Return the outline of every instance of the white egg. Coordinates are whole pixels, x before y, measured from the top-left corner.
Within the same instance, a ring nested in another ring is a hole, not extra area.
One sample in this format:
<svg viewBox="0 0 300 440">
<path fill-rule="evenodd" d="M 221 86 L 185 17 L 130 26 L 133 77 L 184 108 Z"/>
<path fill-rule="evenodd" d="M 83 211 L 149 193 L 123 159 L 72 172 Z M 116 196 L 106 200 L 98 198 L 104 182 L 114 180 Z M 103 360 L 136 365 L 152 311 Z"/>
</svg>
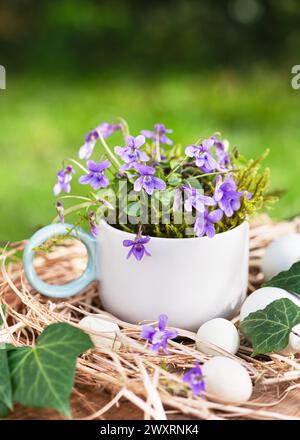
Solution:
<svg viewBox="0 0 300 440">
<path fill-rule="evenodd" d="M 259 289 L 258 289 L 249 295 L 244 302 L 241 308 L 240 313 L 240 321 L 244 320 L 249 314 L 263 309 L 272 302 L 279 299 L 285 298 L 289 299 L 294 302 L 298 306 L 300 306 L 300 299 L 293 295 L 283 289 L 274 287 L 264 287 Z"/>
<path fill-rule="evenodd" d="M 90 315 L 83 318 L 79 323 L 80 327 L 89 334 L 93 342 L 96 347 L 104 347 L 116 350 L 120 348 L 121 344 L 117 338 L 117 334 L 120 330 L 118 325 L 114 322 L 108 321 L 97 315 Z"/>
<path fill-rule="evenodd" d="M 204 323 L 199 329 L 197 333 L 197 337 L 200 341 L 196 341 L 197 349 L 203 353 L 214 356 L 220 356 L 220 352 L 218 352 L 209 347 L 202 342 L 208 342 L 213 344 L 233 354 L 234 354 L 239 350 L 240 340 L 238 332 L 235 326 L 229 321 L 225 319 L 221 318 L 215 318 Z"/>
<path fill-rule="evenodd" d="M 279 299 L 286 298 L 290 300 L 300 307 L 300 299 L 293 295 L 283 289 L 272 287 L 265 287 L 256 290 L 251 294 L 247 297 L 242 306 L 240 312 L 240 321 L 244 320 L 249 314 L 263 309 L 268 305 L 274 301 Z M 300 340 L 297 336 L 290 333 L 289 345 L 283 350 L 279 353 L 286 355 L 289 355 L 300 351 Z M 300 335 L 300 326 L 295 326 L 293 330 L 297 327 Z"/>
<path fill-rule="evenodd" d="M 300 324 L 297 324 L 299 325 L 294 326 L 291 331 L 289 337 L 289 344 L 284 350 L 280 351 L 280 354 L 287 355 L 295 354 L 296 353 L 300 352 Z"/>
<path fill-rule="evenodd" d="M 293 351 L 294 353 L 299 352 L 300 352 L 300 323 L 292 328 L 292 332 L 290 334 L 289 341 L 289 345 Z"/>
<path fill-rule="evenodd" d="M 206 390 L 210 394 L 218 399 L 228 403 L 243 403 L 250 399 L 253 387 L 248 371 L 238 362 L 223 356 L 217 356 L 207 361 L 202 368 Z"/>
<path fill-rule="evenodd" d="M 266 280 L 268 280 L 282 271 L 288 270 L 294 263 L 300 260 L 300 234 L 294 234 L 285 236 L 274 241 L 266 248 L 265 253 L 262 260 L 262 270 L 264 274 Z"/>
</svg>

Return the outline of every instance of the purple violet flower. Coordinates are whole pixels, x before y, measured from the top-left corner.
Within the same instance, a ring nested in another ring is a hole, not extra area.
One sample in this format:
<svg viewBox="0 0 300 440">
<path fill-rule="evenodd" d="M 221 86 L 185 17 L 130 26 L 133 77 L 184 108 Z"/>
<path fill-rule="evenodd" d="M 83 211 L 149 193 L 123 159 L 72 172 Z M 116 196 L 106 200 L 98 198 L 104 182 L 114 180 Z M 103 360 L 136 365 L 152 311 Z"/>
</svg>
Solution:
<svg viewBox="0 0 300 440">
<path fill-rule="evenodd" d="M 139 233 L 134 240 L 124 240 L 123 242 L 123 246 L 126 247 L 131 247 L 127 255 L 127 259 L 129 259 L 132 254 L 133 254 L 135 258 L 139 261 L 143 258 L 144 254 L 148 256 L 152 256 L 151 255 L 146 249 L 144 245 L 150 241 L 150 236 L 142 237 Z"/>
<path fill-rule="evenodd" d="M 137 163 L 137 162 L 132 161 L 134 162 L 132 162 L 123 164 L 119 169 L 119 176 L 120 178 L 123 177 L 125 171 L 127 171 L 131 169 L 135 168 L 135 167 Z M 134 175 L 130 175 L 133 177 L 134 177 Z M 128 176 L 129 178 L 129 173 Z"/>
<path fill-rule="evenodd" d="M 103 138 L 107 138 L 109 137 L 115 132 L 120 129 L 121 129 L 121 125 L 119 124 L 103 122 L 95 129 L 98 130 L 100 132 Z"/>
<path fill-rule="evenodd" d="M 126 170 L 132 167 L 131 165 L 135 163 L 136 161 L 147 162 L 149 159 L 148 155 L 140 150 L 140 147 L 145 144 L 145 138 L 143 135 L 139 135 L 136 137 L 130 136 L 126 136 L 126 147 L 120 147 L 118 146 L 114 148 L 115 153 L 119 155 L 125 163 L 125 164 L 129 164 L 129 167 L 127 165 Z"/>
<path fill-rule="evenodd" d="M 148 166 L 136 163 L 135 168 L 141 176 L 135 181 L 134 186 L 134 191 L 141 191 L 142 187 L 146 191 L 148 195 L 152 195 L 155 189 L 162 190 L 166 189 L 166 184 L 163 180 L 159 178 L 154 176 L 155 170 L 153 167 Z"/>
<path fill-rule="evenodd" d="M 215 192 L 213 197 L 220 207 L 224 212 L 227 217 L 231 217 L 235 211 L 239 210 L 241 205 L 241 199 L 246 191 L 238 191 L 237 188 L 236 183 L 231 175 L 226 176 L 223 183 L 221 175 L 219 175 L 216 180 Z M 248 192 L 246 198 L 249 199 L 252 197 L 252 194 Z"/>
<path fill-rule="evenodd" d="M 211 136 L 211 138 L 214 142 L 214 144 L 216 151 L 217 160 L 219 165 L 223 167 L 228 167 L 230 164 L 230 157 L 225 146 L 224 142 L 223 142 L 216 136 L 215 135 Z"/>
<path fill-rule="evenodd" d="M 56 204 L 56 210 L 59 217 L 60 222 L 63 224 L 65 220 L 64 213 L 64 208 L 61 202 L 59 201 L 57 201 Z"/>
<path fill-rule="evenodd" d="M 94 211 L 91 211 L 89 216 L 89 220 L 91 233 L 94 237 L 97 237 L 99 234 L 99 227 L 96 222 L 96 217 Z"/>
<path fill-rule="evenodd" d="M 196 360 L 195 364 L 194 368 L 193 368 L 186 373 L 184 374 L 183 379 L 184 382 L 190 385 L 191 388 L 194 395 L 198 395 L 205 391 L 205 383 L 203 378 L 203 374 L 200 366 L 198 362 Z"/>
<path fill-rule="evenodd" d="M 166 136 L 166 133 L 172 133 L 173 130 L 165 128 L 164 124 L 159 123 L 155 124 L 154 129 L 153 131 L 147 130 L 142 130 L 141 133 L 143 135 L 147 138 L 151 138 L 155 143 L 158 139 L 160 143 L 169 145 L 173 145 L 173 141 Z"/>
<path fill-rule="evenodd" d="M 96 129 L 94 130 L 90 130 L 86 136 L 85 137 L 85 142 L 82 146 L 79 151 L 79 158 L 82 159 L 89 159 L 93 152 L 96 143 L 99 137 L 99 133 Z"/>
<path fill-rule="evenodd" d="M 97 190 L 102 187 L 106 188 L 109 184 L 109 179 L 105 176 L 104 171 L 105 169 L 110 167 L 111 163 L 107 160 L 101 162 L 97 164 L 97 163 L 91 160 L 87 161 L 87 166 L 90 172 L 87 174 L 79 178 L 79 183 L 84 184 L 82 185 L 90 184 L 94 190 Z"/>
<path fill-rule="evenodd" d="M 214 145 L 214 139 L 206 139 L 199 145 L 190 145 L 185 148 L 185 154 L 189 157 L 194 157 L 195 159 L 196 166 L 200 168 L 204 173 L 209 173 L 220 169 L 218 164 L 210 152 L 210 148 Z"/>
<path fill-rule="evenodd" d="M 182 188 L 184 192 L 188 194 L 188 198 L 185 201 L 184 205 L 185 209 L 187 212 L 191 212 L 194 207 L 198 212 L 202 212 L 202 214 L 205 210 L 205 206 L 212 206 L 217 205 L 215 201 L 212 197 L 206 196 L 200 193 L 199 192 L 196 188 L 188 187 L 190 186 L 183 185 Z"/>
<path fill-rule="evenodd" d="M 167 330 L 166 327 L 168 319 L 167 315 L 161 314 L 158 320 L 158 326 L 156 327 L 149 325 L 144 326 L 141 333 L 141 338 L 148 340 L 151 344 L 150 349 L 155 352 L 158 353 L 161 347 L 165 354 L 169 354 L 167 350 L 167 344 L 169 340 L 176 338 L 178 334 L 177 330 L 173 329 Z"/>
<path fill-rule="evenodd" d="M 79 151 L 79 159 L 89 159 L 93 152 L 96 143 L 99 138 L 99 132 L 103 136 L 101 137 L 106 138 L 112 135 L 113 133 L 121 128 L 121 125 L 112 123 L 102 122 L 99 126 L 94 129 L 89 131 L 85 138 L 85 142 Z"/>
<path fill-rule="evenodd" d="M 72 179 L 72 174 L 75 174 L 75 171 L 72 166 L 68 166 L 64 169 L 60 170 L 57 174 L 57 182 L 54 187 L 53 190 L 55 196 L 58 196 L 62 191 L 68 193 L 70 193 L 71 189 L 71 185 L 70 183 Z"/>
<path fill-rule="evenodd" d="M 216 209 L 216 210 L 209 212 L 206 209 L 204 213 L 199 213 L 197 216 L 194 226 L 194 231 L 197 237 L 202 237 L 206 235 L 210 238 L 212 238 L 215 234 L 215 230 L 214 223 L 216 223 L 222 219 L 223 215 L 223 211 L 220 209 Z"/>
</svg>

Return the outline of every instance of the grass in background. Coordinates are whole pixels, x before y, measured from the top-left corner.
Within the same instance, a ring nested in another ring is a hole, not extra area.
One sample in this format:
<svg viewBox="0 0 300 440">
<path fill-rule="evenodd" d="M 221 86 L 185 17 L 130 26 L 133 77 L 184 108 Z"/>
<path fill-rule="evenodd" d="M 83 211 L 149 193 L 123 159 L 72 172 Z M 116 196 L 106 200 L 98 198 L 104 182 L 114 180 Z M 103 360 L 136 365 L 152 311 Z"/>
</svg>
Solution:
<svg viewBox="0 0 300 440">
<path fill-rule="evenodd" d="M 103 120 L 109 121 L 122 115 L 128 122 L 134 135 L 142 128 L 151 128 L 155 122 L 162 122 L 174 130 L 172 138 L 185 146 L 199 138 L 220 131 L 249 158 L 259 156 L 268 146 L 272 151 L 265 163 L 271 167 L 272 190 L 287 190 L 280 202 L 274 208 L 272 215 L 283 219 L 300 213 L 300 192 L 298 180 L 300 161 L 299 141 L 300 137 L 300 114 L 299 99 L 300 93 L 291 89 L 289 78 L 265 73 L 247 77 L 227 73 L 216 75 L 170 76 L 154 80 L 122 77 L 106 79 L 100 78 L 60 79 L 25 77 L 8 78 L 7 90 L 0 92 L 1 161 L 0 166 L 0 197 L 1 203 L 0 240 L 17 240 L 29 237 L 35 228 L 49 223 L 54 215 L 54 199 L 52 193 L 55 177 L 63 159 L 71 155 L 76 156 L 86 132 Z"/>
</svg>

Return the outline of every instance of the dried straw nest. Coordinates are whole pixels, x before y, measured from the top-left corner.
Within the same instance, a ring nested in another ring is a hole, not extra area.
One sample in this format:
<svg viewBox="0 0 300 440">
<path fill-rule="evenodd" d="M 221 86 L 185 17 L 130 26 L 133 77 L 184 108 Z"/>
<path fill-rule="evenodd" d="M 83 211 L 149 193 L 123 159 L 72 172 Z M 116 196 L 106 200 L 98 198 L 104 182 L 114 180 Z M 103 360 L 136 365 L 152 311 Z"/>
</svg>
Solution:
<svg viewBox="0 0 300 440">
<path fill-rule="evenodd" d="M 195 358 L 204 363 L 208 357 L 195 349 L 196 334 L 178 328 L 180 340 L 170 342 L 169 357 L 158 356 L 149 351 L 144 341 L 140 339 L 141 326 L 123 322 L 102 310 L 96 283 L 92 284 L 85 292 L 68 300 L 51 301 L 41 296 L 29 286 L 24 277 L 21 261 L 18 257 L 26 242 L 10 244 L 3 250 L 1 258 L 2 274 L 0 278 L 0 303 L 7 303 L 7 312 L 0 338 L 8 337 L 13 344 L 20 345 L 34 344 L 36 338 L 47 325 L 57 322 L 68 322 L 76 326 L 83 316 L 96 313 L 119 324 L 121 331 L 119 335 L 122 345 L 118 351 L 97 347 L 78 359 L 76 380 L 74 391 L 85 401 L 86 411 L 76 417 L 90 419 L 105 418 L 116 405 L 120 404 L 120 412 L 125 401 L 136 408 L 140 417 L 157 420 L 172 418 L 229 419 L 291 419 L 296 418 L 294 390 L 300 387 L 300 358 L 275 354 L 255 359 L 250 358 L 251 350 L 244 339 L 237 355 L 224 354 L 235 359 L 247 368 L 255 385 L 253 399 L 243 406 L 231 405 L 215 400 L 207 394 L 194 398 L 184 385 L 181 378 L 184 370 L 193 367 Z M 85 266 L 85 254 L 81 245 L 74 240 L 66 243 L 47 256 L 41 254 L 36 260 L 36 269 L 43 280 L 54 284 L 62 284 L 79 275 Z M 266 245 L 275 238 L 300 229 L 300 219 L 295 219 L 291 222 L 275 223 L 267 217 L 261 217 L 251 226 L 251 239 L 249 293 L 259 286 L 263 279 L 260 269 L 260 262 Z M 91 387 L 94 395 L 98 393 L 107 395 L 106 403 L 98 408 L 81 394 L 82 387 Z M 238 323 L 238 316 L 232 322 Z"/>
</svg>

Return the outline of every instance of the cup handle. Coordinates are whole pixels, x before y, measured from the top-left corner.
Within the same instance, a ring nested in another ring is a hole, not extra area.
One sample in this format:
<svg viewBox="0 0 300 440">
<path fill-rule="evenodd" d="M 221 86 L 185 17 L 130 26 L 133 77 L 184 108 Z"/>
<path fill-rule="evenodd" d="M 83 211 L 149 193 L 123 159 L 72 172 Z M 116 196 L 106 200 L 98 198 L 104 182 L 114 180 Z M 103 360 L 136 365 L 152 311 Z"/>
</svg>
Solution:
<svg viewBox="0 0 300 440">
<path fill-rule="evenodd" d="M 69 224 L 53 224 L 43 228 L 34 234 L 25 247 L 23 255 L 23 261 L 24 269 L 27 279 L 33 288 L 34 288 L 40 293 L 49 297 L 56 298 L 64 298 L 72 296 L 84 290 L 89 284 L 97 279 L 97 246 L 96 239 L 91 235 L 78 228 L 74 229 L 74 226 Z M 41 280 L 37 275 L 33 265 L 33 261 L 35 253 L 34 249 L 38 247 L 48 240 L 55 236 L 67 235 L 68 232 L 72 236 L 80 239 L 86 247 L 88 255 L 88 263 L 85 272 L 78 278 L 64 285 L 50 285 Z"/>
</svg>

